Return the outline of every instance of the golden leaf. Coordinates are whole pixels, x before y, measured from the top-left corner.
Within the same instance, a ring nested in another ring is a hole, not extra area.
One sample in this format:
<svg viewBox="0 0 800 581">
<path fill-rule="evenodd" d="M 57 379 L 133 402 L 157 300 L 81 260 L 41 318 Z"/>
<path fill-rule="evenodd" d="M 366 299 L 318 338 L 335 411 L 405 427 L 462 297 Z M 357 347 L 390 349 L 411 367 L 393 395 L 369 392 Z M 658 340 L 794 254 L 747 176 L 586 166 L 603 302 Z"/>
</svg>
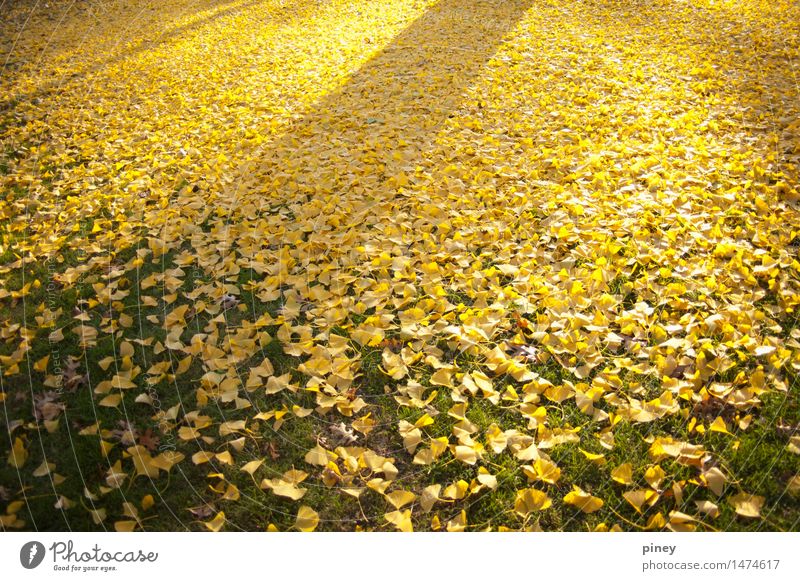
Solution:
<svg viewBox="0 0 800 581">
<path fill-rule="evenodd" d="M 585 513 L 591 513 L 597 511 L 604 505 L 604 501 L 582 490 L 579 486 L 573 485 L 573 489 L 563 499 L 565 503 L 575 506 Z"/>
<path fill-rule="evenodd" d="M 514 508 L 517 514 L 521 516 L 527 516 L 530 512 L 545 510 L 552 506 L 552 502 L 545 492 L 535 489 L 530 488 L 517 491 Z"/>
<path fill-rule="evenodd" d="M 734 508 L 736 513 L 742 516 L 750 518 L 759 518 L 765 501 L 765 498 L 761 496 L 741 492 L 727 499 L 728 501 Z"/>
<path fill-rule="evenodd" d="M 310 532 L 316 529 L 319 523 L 319 517 L 318 513 L 308 506 L 303 505 L 299 507 L 295 523 L 295 527 L 302 532 Z"/>
</svg>

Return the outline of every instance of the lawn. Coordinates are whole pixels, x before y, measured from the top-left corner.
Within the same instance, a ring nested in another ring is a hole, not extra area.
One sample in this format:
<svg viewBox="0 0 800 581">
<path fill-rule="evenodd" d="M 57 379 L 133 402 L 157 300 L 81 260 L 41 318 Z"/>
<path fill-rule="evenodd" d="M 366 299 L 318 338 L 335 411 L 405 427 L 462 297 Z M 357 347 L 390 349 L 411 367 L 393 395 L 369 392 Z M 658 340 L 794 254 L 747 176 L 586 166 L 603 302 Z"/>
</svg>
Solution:
<svg viewBox="0 0 800 581">
<path fill-rule="evenodd" d="M 800 4 L 789 0 L 180 0 L 8 1 L 0 4 L 0 429 L 0 526 L 2 530 L 653 531 L 798 531 L 800 521 Z"/>
</svg>

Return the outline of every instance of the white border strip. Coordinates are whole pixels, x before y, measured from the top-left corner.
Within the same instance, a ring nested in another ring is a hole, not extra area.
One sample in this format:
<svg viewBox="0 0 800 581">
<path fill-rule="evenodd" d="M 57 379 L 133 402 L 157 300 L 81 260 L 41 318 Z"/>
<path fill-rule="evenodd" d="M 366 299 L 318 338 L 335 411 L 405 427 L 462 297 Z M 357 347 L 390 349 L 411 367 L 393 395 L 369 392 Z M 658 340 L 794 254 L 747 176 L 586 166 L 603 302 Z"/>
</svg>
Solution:
<svg viewBox="0 0 800 581">
<path fill-rule="evenodd" d="M 706 533 L 684 534 L 654 533 L 408 533 L 153 533 L 137 534 L 103 533 L 7 533 L 0 536 L 0 567 L 4 579 L 96 578 L 141 581 L 148 578 L 184 580 L 217 579 L 309 579 L 318 581 L 462 579 L 466 580 L 587 579 L 595 580 L 666 579 L 688 574 L 693 579 L 745 579 L 800 580 L 800 533 Z M 30 559 L 30 544 L 39 541 L 46 550 L 40 565 L 30 570 L 23 567 L 20 559 Z M 125 563 L 124 559 L 144 559 Z"/>
</svg>

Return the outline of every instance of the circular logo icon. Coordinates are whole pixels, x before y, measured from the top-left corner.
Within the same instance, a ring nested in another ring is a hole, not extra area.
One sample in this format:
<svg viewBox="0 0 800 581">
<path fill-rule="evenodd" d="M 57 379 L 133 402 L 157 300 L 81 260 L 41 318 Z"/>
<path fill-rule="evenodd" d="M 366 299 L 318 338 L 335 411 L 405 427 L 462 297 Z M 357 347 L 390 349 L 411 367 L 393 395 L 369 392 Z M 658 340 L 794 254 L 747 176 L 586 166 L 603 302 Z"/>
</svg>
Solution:
<svg viewBox="0 0 800 581">
<path fill-rule="evenodd" d="M 23 567 L 27 569 L 33 569 L 40 565 L 45 556 L 45 548 L 43 544 L 37 541 L 32 541 L 24 544 L 20 551 L 20 561 Z"/>
</svg>

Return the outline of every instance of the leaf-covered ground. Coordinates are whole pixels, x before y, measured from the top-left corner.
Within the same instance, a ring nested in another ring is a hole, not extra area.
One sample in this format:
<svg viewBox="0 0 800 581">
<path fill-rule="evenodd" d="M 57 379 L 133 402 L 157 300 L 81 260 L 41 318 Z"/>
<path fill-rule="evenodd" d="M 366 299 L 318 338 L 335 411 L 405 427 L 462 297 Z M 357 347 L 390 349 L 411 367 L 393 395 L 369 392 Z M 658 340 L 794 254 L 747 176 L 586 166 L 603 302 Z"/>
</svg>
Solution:
<svg viewBox="0 0 800 581">
<path fill-rule="evenodd" d="M 800 182 L 800 4 L 789 0 L 406 0 L 4 1 L 0 23 L 0 376 L 3 428 L 0 434 L 0 521 L 3 529 L 144 530 L 800 530 L 800 327 Z"/>
</svg>

